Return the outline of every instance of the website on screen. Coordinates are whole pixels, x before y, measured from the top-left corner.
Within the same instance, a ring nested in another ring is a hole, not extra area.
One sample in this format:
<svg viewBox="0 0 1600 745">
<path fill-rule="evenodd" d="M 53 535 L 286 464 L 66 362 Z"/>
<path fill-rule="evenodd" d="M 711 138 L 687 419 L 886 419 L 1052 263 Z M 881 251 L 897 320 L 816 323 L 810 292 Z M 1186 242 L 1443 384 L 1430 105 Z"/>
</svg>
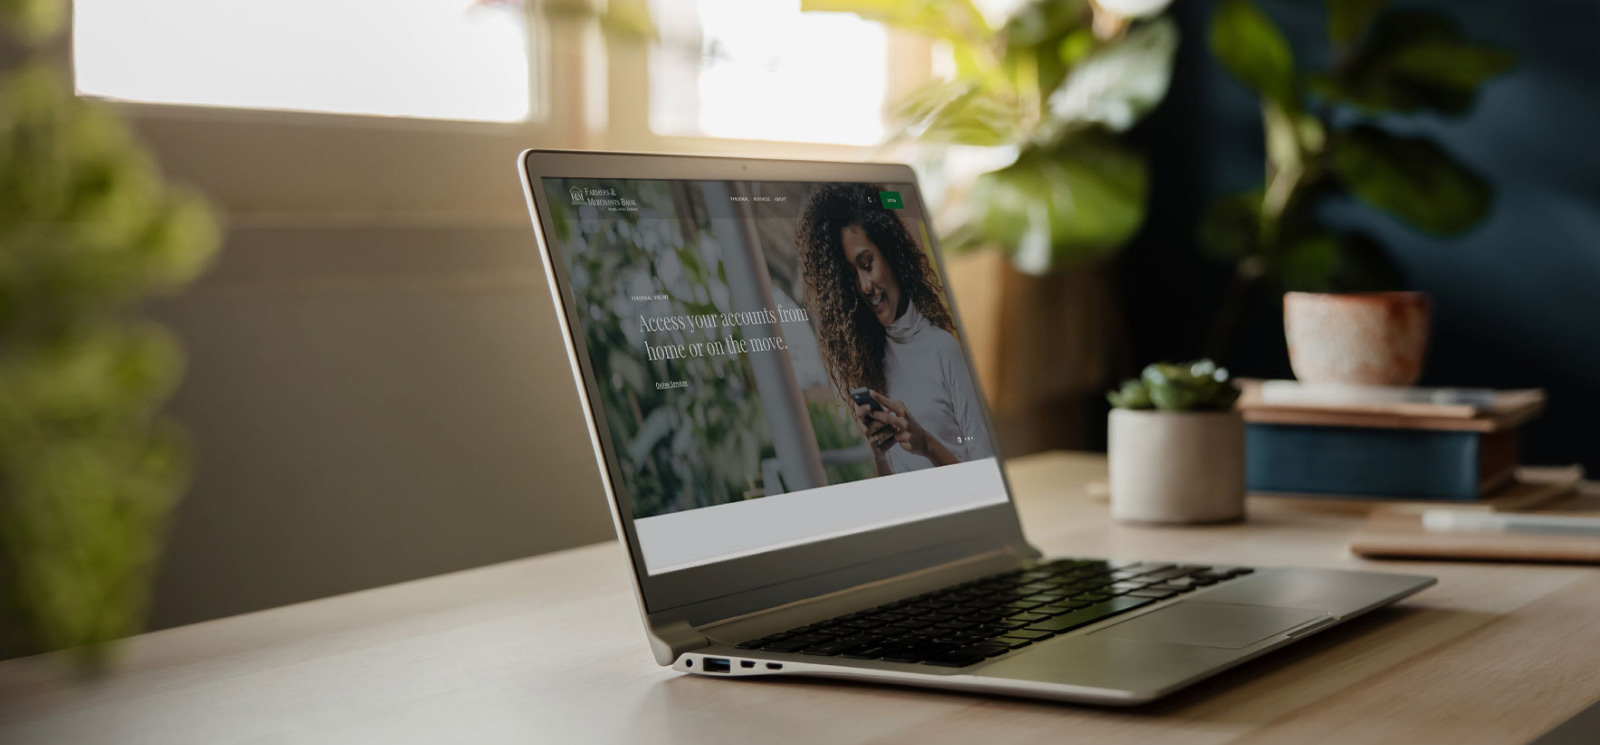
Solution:
<svg viewBox="0 0 1600 745">
<path fill-rule="evenodd" d="M 599 393 L 595 414 L 607 423 L 646 568 L 656 574 L 1004 502 L 1006 494 L 973 374 L 967 364 L 929 241 L 927 217 L 909 184 L 545 179 L 556 255 L 566 268 Z"/>
</svg>

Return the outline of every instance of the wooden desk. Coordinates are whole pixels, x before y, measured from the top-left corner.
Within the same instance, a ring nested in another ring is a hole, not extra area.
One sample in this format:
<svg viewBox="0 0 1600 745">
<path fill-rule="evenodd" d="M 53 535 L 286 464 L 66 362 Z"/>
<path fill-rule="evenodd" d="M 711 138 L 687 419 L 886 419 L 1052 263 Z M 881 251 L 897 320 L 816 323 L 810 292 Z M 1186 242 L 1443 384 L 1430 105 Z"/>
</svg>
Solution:
<svg viewBox="0 0 1600 745">
<path fill-rule="evenodd" d="M 1404 603 L 1264 658 L 1164 702 L 1138 710 L 1107 710 L 914 690 L 802 681 L 742 682 L 681 676 L 653 664 L 639 629 L 622 555 L 612 543 L 146 635 L 129 644 L 123 673 L 93 685 L 73 686 L 38 658 L 0 663 L 0 743 L 208 743 L 790 743 L 1183 743 L 1188 744 L 1525 743 L 1600 697 L 1600 569 L 1570 566 L 1362 562 L 1347 554 L 1344 541 L 1357 522 L 1349 516 L 1272 512 L 1235 526 L 1171 529 L 1115 525 L 1084 485 L 1105 475 L 1102 457 L 1057 453 L 1016 460 L 1011 467 L 1029 537 L 1047 552 L 1226 563 L 1353 566 L 1437 575 L 1441 583 Z"/>
</svg>

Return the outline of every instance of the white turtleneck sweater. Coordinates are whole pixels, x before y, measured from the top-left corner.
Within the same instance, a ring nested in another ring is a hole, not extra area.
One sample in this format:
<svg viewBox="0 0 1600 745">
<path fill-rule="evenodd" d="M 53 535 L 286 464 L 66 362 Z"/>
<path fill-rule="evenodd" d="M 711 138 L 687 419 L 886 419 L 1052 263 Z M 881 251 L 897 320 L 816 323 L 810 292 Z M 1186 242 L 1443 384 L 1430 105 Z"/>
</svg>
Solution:
<svg viewBox="0 0 1600 745">
<path fill-rule="evenodd" d="M 886 397 L 903 403 L 916 421 L 962 462 L 989 457 L 993 454 L 973 379 L 958 341 L 948 332 L 929 323 L 913 303 L 908 303 L 907 310 L 886 329 L 888 338 L 885 355 Z M 922 456 L 913 454 L 897 445 L 886 452 L 890 472 L 899 473 L 931 467 L 933 462 Z"/>
</svg>

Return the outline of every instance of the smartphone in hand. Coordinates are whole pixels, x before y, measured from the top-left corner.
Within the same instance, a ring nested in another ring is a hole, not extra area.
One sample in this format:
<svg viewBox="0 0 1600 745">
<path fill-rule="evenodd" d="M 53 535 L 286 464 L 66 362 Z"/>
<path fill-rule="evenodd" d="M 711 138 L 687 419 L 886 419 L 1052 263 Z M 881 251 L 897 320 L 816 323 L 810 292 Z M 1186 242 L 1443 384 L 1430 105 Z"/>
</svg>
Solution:
<svg viewBox="0 0 1600 745">
<path fill-rule="evenodd" d="M 850 394 L 853 400 L 859 405 L 863 405 L 868 406 L 871 410 L 880 412 L 885 410 L 879 402 L 872 397 L 867 387 L 859 387 L 852 390 Z"/>
</svg>

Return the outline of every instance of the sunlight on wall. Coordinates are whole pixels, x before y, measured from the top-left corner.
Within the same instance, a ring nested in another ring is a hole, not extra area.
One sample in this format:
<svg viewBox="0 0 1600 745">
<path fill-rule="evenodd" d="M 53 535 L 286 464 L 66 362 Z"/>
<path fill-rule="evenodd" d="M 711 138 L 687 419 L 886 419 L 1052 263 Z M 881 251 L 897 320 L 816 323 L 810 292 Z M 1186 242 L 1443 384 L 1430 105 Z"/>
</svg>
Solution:
<svg viewBox="0 0 1600 745">
<path fill-rule="evenodd" d="M 75 0 L 76 86 L 86 95 L 141 102 L 507 122 L 526 120 L 530 115 L 529 56 L 522 11 L 512 4 L 482 4 L 472 0 L 276 0 L 267 3 L 236 0 Z"/>
<path fill-rule="evenodd" d="M 847 14 L 799 13 L 799 0 L 654 0 L 651 5 L 663 37 L 651 60 L 651 127 L 656 133 L 864 145 L 876 142 L 884 133 L 883 112 L 887 87 L 888 42 L 884 28 Z"/>
</svg>

